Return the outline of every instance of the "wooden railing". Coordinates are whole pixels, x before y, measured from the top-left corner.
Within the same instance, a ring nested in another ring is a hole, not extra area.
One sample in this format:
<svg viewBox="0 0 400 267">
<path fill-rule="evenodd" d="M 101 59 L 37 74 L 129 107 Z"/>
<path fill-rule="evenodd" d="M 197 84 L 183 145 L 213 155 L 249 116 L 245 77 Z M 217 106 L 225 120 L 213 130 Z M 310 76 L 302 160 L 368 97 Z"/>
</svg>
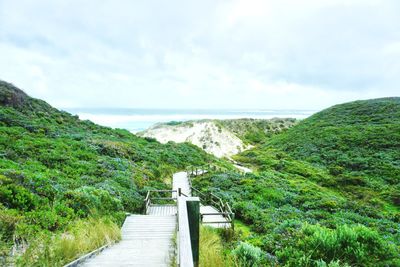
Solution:
<svg viewBox="0 0 400 267">
<path fill-rule="evenodd" d="M 246 172 L 240 169 L 234 168 L 235 169 L 230 169 L 213 164 L 209 163 L 210 164 L 206 164 L 198 166 L 190 166 L 186 168 L 186 173 L 187 171 L 188 175 L 195 175 L 195 176 L 210 172 L 231 172 L 236 173 L 241 175 L 245 175 L 247 173 Z"/>
<path fill-rule="evenodd" d="M 234 230 L 234 221 L 235 215 L 232 210 L 228 202 L 223 201 L 223 200 L 214 194 L 212 193 L 204 193 L 193 187 L 191 187 L 193 197 L 194 196 L 198 196 L 203 204 L 211 205 L 212 206 L 218 210 L 220 212 L 212 213 L 202 213 L 201 216 L 201 221 L 203 221 L 204 216 L 211 215 L 220 215 L 225 218 L 225 221 L 207 221 L 207 224 L 221 224 L 225 223 L 230 225 L 231 229 Z"/>
<path fill-rule="evenodd" d="M 195 176 L 209 172 L 224 172 L 228 171 L 228 169 L 224 167 L 221 167 L 217 165 L 211 164 L 203 164 L 205 165 L 195 166 L 190 166 L 186 168 L 188 175 L 195 175 Z"/>
<path fill-rule="evenodd" d="M 206 166 L 192 167 L 187 169 L 188 179 L 191 191 L 193 197 L 187 196 L 181 192 L 180 188 L 177 190 L 149 190 L 144 201 L 145 207 L 145 214 L 148 214 L 150 205 L 177 204 L 178 232 L 177 241 L 177 262 L 178 266 L 187 267 L 195 267 L 198 265 L 199 255 L 199 222 L 203 220 L 204 216 L 211 215 L 220 215 L 226 220 L 222 221 L 207 221 L 206 224 L 228 224 L 234 231 L 234 214 L 229 204 L 214 194 L 206 192 L 202 192 L 192 186 L 191 177 L 210 172 L 220 171 L 223 172 L 228 170 L 211 164 Z M 200 198 L 202 203 L 213 206 L 219 212 L 211 213 L 206 213 L 200 214 L 199 206 Z"/>
<path fill-rule="evenodd" d="M 145 203 L 145 214 L 148 214 L 149 208 L 152 205 L 172 204 L 177 205 L 177 218 L 178 222 L 177 227 L 177 265 L 183 267 L 194 267 L 198 266 L 199 256 L 199 224 L 200 218 L 199 201 L 199 197 L 189 197 L 183 194 L 179 187 L 178 190 L 149 190 L 144 201 Z"/>
<path fill-rule="evenodd" d="M 232 230 L 234 230 L 234 221 L 235 215 L 232 210 L 228 202 L 224 201 L 220 198 L 214 194 L 209 192 L 202 192 L 194 187 L 193 188 L 192 182 L 192 178 L 190 177 L 206 173 L 199 168 L 195 168 L 195 171 L 190 173 L 188 171 L 188 179 L 190 188 L 193 196 L 199 197 L 202 203 L 205 204 L 210 205 L 217 209 L 220 212 L 212 213 L 201 213 L 201 221 L 203 221 L 204 216 L 211 215 L 220 215 L 225 218 L 226 221 L 207 221 L 207 224 L 221 224 L 225 223 L 229 224 Z"/>
<path fill-rule="evenodd" d="M 178 195 L 179 195 L 177 190 L 149 190 L 144 201 L 144 214 L 148 214 L 149 207 L 153 204 L 160 204 L 158 205 L 165 204 L 175 204 Z"/>
<path fill-rule="evenodd" d="M 185 267 L 193 267 L 198 266 L 199 258 L 199 198 L 195 197 L 178 197 L 178 236 L 177 240 L 178 244 L 177 262 L 178 266 Z"/>
</svg>

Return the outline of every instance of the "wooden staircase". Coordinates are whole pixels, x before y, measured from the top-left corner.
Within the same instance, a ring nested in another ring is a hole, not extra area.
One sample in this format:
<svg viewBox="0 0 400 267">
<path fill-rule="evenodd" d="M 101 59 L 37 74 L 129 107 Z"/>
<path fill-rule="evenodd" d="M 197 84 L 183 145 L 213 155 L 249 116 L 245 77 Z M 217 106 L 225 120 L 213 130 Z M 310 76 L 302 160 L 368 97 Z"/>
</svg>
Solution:
<svg viewBox="0 0 400 267">
<path fill-rule="evenodd" d="M 122 240 L 115 245 L 105 250 L 97 256 L 86 261 L 82 266 L 91 267 L 98 267 L 103 266 L 107 267 L 126 266 L 144 266 L 164 267 L 171 266 L 171 262 L 174 254 L 173 240 L 176 229 L 176 216 L 172 215 L 133 215 L 128 216 L 122 228 Z"/>
<path fill-rule="evenodd" d="M 191 187 L 189 175 L 203 175 L 206 171 L 196 170 L 196 174 L 185 172 L 181 172 L 174 174 L 172 190 L 150 190 L 146 196 L 144 215 L 129 215 L 124 222 L 122 229 L 122 240 L 113 246 L 101 248 L 86 255 L 67 265 L 69 267 L 83 266 L 90 267 L 114 267 L 123 266 L 156 267 L 164 267 L 177 265 L 183 267 L 194 267 L 198 261 L 199 246 L 198 245 L 200 218 L 204 224 L 216 227 L 233 227 L 233 214 L 228 204 L 211 194 L 211 198 L 206 197 L 198 192 L 201 197 L 210 201 L 211 206 L 201 206 L 199 197 L 192 197 L 192 192 L 197 190 Z M 176 248 L 174 240 L 177 235 L 177 244 Z"/>
</svg>

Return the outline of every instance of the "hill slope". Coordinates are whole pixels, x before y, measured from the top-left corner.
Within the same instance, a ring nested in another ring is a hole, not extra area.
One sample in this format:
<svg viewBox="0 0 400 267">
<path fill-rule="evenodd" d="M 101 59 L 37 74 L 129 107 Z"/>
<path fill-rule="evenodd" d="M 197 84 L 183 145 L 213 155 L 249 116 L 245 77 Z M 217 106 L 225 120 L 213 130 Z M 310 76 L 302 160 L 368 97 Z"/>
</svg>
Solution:
<svg viewBox="0 0 400 267">
<path fill-rule="evenodd" d="M 359 185 L 365 187 L 369 187 L 382 193 L 385 198 L 394 204 L 400 205 L 400 189 L 400 98 L 384 98 L 353 102 L 334 106 L 316 114 L 301 122 L 295 127 L 282 134 L 271 139 L 269 145 L 282 150 L 286 152 L 295 158 L 307 161 L 319 166 L 326 167 L 332 175 L 336 177 L 336 181 L 342 186 L 349 186 L 349 192 L 356 194 L 360 197 L 365 197 L 365 191 L 354 192 L 350 186 Z"/>
<path fill-rule="evenodd" d="M 84 249 L 80 248 L 73 252 L 67 251 L 68 255 L 59 255 L 60 262 L 49 262 L 48 257 L 56 257 L 57 247 L 49 244 L 60 239 L 50 237 L 54 234 L 59 237 L 70 237 L 80 227 L 86 227 L 83 231 L 95 223 L 81 224 L 92 217 L 103 222 L 104 218 L 111 218 L 106 226 L 121 222 L 124 212 L 141 212 L 145 192 L 148 187 L 162 188 L 165 184 L 166 178 L 175 171 L 189 165 L 202 164 L 215 159 L 193 145 L 168 143 L 163 145 L 153 140 L 140 138 L 124 130 L 115 130 L 97 125 L 89 121 L 82 121 L 77 117 L 55 109 L 43 101 L 29 97 L 23 92 L 9 83 L 0 81 L 0 265 L 4 265 L 11 246 L 21 253 L 25 250 L 26 246 L 19 250 L 21 244 L 31 244 L 22 258 L 31 264 L 46 265 L 60 265 L 80 253 L 85 253 Z M 110 239 L 104 230 L 105 236 L 91 245 L 98 246 Z M 90 232 L 86 239 L 90 240 L 96 232 Z M 68 230 L 71 232 L 63 235 L 61 233 Z"/>
</svg>

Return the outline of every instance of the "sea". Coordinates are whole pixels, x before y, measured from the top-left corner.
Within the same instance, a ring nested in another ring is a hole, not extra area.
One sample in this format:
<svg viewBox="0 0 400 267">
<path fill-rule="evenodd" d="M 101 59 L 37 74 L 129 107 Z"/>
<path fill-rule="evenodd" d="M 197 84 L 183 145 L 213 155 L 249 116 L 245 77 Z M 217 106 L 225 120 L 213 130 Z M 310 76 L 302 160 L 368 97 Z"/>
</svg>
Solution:
<svg viewBox="0 0 400 267">
<path fill-rule="evenodd" d="M 141 109 L 119 108 L 69 108 L 71 109 L 63 109 L 71 114 L 78 115 L 81 120 L 89 120 L 100 125 L 116 128 L 126 129 L 134 133 L 145 130 L 155 124 L 159 123 L 175 121 L 185 121 L 207 119 L 230 119 L 249 118 L 260 119 L 283 118 L 291 118 L 304 119 L 318 111 L 312 110 L 280 110 L 254 109 L 250 110 L 232 109 L 219 110 L 205 109 Z"/>
</svg>

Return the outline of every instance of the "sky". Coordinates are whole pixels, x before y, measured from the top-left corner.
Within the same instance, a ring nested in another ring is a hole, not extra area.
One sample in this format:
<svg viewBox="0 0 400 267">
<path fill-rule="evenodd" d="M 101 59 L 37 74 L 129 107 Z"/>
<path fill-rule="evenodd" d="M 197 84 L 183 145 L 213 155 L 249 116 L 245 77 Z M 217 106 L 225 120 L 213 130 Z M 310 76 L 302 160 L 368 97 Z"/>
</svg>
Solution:
<svg viewBox="0 0 400 267">
<path fill-rule="evenodd" d="M 39 0 L 0 0 L 0 79 L 10 82 L 36 98 L 40 98 L 59 108 L 133 108 L 276 109 L 304 109 L 319 110 L 335 104 L 355 100 L 400 95 L 400 0 L 234 0 L 200 0 L 158 0 L 87 0 L 83 1 Z"/>
</svg>

